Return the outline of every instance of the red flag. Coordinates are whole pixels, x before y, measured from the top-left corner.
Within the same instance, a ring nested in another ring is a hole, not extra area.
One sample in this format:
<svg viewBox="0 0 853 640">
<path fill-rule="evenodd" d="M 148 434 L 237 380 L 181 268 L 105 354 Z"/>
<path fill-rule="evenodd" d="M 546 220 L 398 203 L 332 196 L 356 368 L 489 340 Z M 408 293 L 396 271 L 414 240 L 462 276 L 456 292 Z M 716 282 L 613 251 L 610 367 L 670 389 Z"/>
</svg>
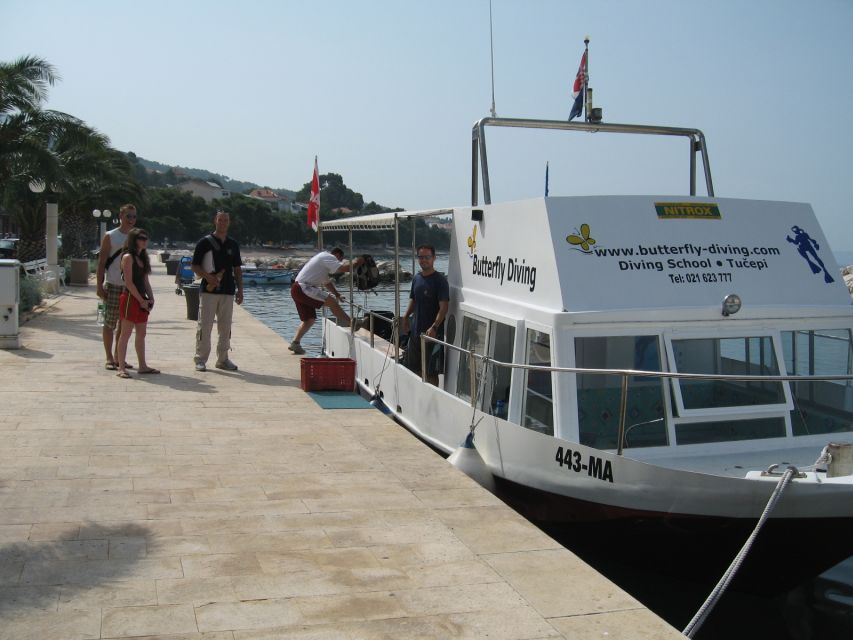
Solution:
<svg viewBox="0 0 853 640">
<path fill-rule="evenodd" d="M 586 71 L 586 50 L 582 56 L 578 71 L 573 86 L 572 97 L 576 98 L 583 88 Z"/>
<path fill-rule="evenodd" d="M 320 195 L 319 177 L 317 161 L 317 157 L 315 155 L 315 166 L 312 180 L 311 193 L 307 214 L 307 224 L 315 231 L 317 231 L 319 223 Z"/>
<path fill-rule="evenodd" d="M 587 80 L 587 53 L 584 51 L 576 77 L 573 85 L 572 96 L 574 101 L 570 113 L 569 120 L 582 115 L 583 111 L 583 103 L 585 96 L 585 83 Z"/>
</svg>

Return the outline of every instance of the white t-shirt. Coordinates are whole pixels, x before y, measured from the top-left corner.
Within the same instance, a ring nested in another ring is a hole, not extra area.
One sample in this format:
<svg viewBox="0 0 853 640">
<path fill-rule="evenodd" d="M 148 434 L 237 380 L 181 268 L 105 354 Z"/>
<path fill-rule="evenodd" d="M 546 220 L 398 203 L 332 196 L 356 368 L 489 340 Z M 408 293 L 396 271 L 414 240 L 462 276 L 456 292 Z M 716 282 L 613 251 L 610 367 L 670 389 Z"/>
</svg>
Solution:
<svg viewBox="0 0 853 640">
<path fill-rule="evenodd" d="M 126 241 L 127 237 L 126 233 L 121 232 L 120 226 L 106 233 L 106 237 L 110 240 L 107 255 L 107 260 L 117 251 L 123 247 Z M 112 262 L 106 272 L 105 281 L 112 285 L 119 286 L 123 286 L 124 282 L 121 276 L 121 255 L 118 255 Z"/>
<path fill-rule="evenodd" d="M 324 251 L 311 258 L 303 267 L 298 274 L 296 280 L 301 285 L 307 285 L 313 287 L 320 287 L 326 284 L 330 279 L 330 275 L 337 272 L 342 263 L 332 254 Z"/>
</svg>

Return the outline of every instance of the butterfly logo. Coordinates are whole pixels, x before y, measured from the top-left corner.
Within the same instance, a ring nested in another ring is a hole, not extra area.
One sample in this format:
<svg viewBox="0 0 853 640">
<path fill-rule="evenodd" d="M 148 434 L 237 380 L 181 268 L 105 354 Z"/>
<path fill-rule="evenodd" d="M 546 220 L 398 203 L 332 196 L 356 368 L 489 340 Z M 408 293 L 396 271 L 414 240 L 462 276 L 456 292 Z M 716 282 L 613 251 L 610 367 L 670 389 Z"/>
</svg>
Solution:
<svg viewBox="0 0 853 640">
<path fill-rule="evenodd" d="M 569 234 L 565 240 L 571 245 L 584 253 L 591 253 L 590 247 L 596 244 L 596 240 L 590 236 L 590 228 L 587 223 L 583 223 L 580 227 L 579 233 L 576 229 L 576 234 Z"/>
<path fill-rule="evenodd" d="M 477 225 L 474 225 L 472 235 L 468 237 L 467 242 L 468 248 L 468 252 L 469 256 L 473 256 L 476 252 L 476 245 Z"/>
</svg>

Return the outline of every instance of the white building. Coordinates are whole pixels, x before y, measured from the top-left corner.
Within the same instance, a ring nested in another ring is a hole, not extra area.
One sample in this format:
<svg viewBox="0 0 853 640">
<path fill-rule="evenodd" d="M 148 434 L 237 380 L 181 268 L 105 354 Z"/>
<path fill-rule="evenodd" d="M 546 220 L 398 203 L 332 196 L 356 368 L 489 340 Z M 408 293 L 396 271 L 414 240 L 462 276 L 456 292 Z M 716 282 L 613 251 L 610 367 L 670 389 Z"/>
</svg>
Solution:
<svg viewBox="0 0 853 640">
<path fill-rule="evenodd" d="M 225 189 L 216 183 L 195 178 L 177 185 L 178 190 L 189 192 L 196 196 L 203 198 L 206 202 L 210 202 L 216 199 L 226 198 L 231 195 L 230 191 Z"/>
</svg>

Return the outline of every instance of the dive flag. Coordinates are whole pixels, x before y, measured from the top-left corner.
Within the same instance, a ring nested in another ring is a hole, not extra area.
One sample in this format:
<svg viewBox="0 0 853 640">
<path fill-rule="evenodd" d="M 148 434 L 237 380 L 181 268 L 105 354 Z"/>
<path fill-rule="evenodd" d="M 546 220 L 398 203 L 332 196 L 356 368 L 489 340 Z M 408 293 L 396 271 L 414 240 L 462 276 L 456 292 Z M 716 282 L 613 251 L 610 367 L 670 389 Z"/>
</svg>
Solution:
<svg viewBox="0 0 853 640">
<path fill-rule="evenodd" d="M 585 84 L 587 55 L 585 50 L 582 56 L 580 64 L 573 86 L 572 95 L 574 103 L 570 113 L 569 120 L 582 115 L 583 111 L 583 105 L 585 94 Z"/>
<path fill-rule="evenodd" d="M 318 169 L 317 158 L 315 155 L 315 164 L 311 187 L 311 194 L 307 214 L 307 224 L 316 232 L 318 228 L 319 222 L 320 196 L 319 178 Z"/>
</svg>

